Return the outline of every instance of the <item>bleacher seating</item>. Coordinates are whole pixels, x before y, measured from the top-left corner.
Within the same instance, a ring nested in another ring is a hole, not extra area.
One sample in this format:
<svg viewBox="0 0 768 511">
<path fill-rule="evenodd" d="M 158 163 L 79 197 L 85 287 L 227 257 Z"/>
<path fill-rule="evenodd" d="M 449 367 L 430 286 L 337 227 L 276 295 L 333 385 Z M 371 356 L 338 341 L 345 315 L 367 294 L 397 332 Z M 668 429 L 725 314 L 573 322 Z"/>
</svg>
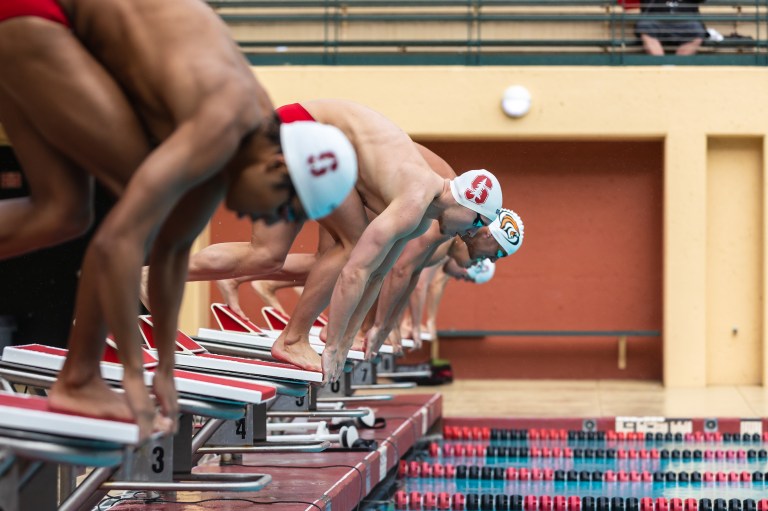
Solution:
<svg viewBox="0 0 768 511">
<path fill-rule="evenodd" d="M 228 24 L 235 39 L 254 63 L 339 64 L 423 64 L 566 63 L 570 64 L 631 63 L 625 57 L 643 53 L 633 25 L 642 14 L 633 0 L 283 0 L 209 0 L 210 4 Z M 722 63 L 734 63 L 733 56 L 756 56 L 755 63 L 764 62 L 768 40 L 766 25 L 768 1 L 748 2 L 742 0 L 709 0 L 700 6 L 702 22 L 727 37 L 723 42 L 705 41 L 701 54 L 719 56 Z M 669 19 L 670 15 L 658 14 L 654 19 Z"/>
</svg>

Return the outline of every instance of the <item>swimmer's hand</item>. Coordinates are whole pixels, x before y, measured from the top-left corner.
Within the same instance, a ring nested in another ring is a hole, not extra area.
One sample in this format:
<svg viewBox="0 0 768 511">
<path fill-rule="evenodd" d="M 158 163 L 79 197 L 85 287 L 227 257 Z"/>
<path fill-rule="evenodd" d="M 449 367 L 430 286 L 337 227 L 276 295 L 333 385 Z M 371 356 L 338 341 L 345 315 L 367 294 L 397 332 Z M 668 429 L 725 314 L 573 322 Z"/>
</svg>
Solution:
<svg viewBox="0 0 768 511">
<path fill-rule="evenodd" d="M 412 329 L 411 337 L 414 342 L 414 350 L 419 350 L 422 346 L 422 340 L 421 327 L 419 326 Z"/>
<path fill-rule="evenodd" d="M 345 353 L 339 350 L 326 347 L 322 354 L 323 384 L 333 383 L 339 380 L 344 369 L 346 358 Z"/>
<path fill-rule="evenodd" d="M 403 355 L 402 341 L 402 337 L 399 329 L 393 328 L 390 332 L 388 339 L 389 343 L 393 346 L 393 353 L 396 355 Z"/>
<path fill-rule="evenodd" d="M 365 338 L 365 360 L 370 361 L 377 356 L 380 348 L 384 341 L 382 337 L 382 332 L 380 328 L 376 326 L 372 326 L 368 331 Z"/>
</svg>

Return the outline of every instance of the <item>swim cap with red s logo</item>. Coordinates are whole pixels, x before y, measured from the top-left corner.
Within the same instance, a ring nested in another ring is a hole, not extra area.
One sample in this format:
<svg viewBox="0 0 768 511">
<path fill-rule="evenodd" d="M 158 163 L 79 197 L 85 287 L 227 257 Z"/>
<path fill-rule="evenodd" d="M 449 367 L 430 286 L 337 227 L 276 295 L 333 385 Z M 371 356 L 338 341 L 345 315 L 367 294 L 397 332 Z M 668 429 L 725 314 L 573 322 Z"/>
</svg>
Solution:
<svg viewBox="0 0 768 511">
<path fill-rule="evenodd" d="M 316 155 L 311 155 L 307 161 L 310 173 L 314 176 L 323 176 L 326 172 L 338 170 L 338 161 L 334 152 L 327 151 Z"/>
<path fill-rule="evenodd" d="M 450 181 L 451 191 L 454 198 L 458 203 L 484 216 L 490 220 L 494 219 L 502 206 L 502 193 L 500 184 L 495 176 L 485 169 L 468 171 Z"/>
<path fill-rule="evenodd" d="M 298 121 L 280 125 L 281 145 L 290 176 L 306 214 L 311 219 L 318 219 L 328 215 L 341 204 L 354 187 L 357 179 L 357 157 L 353 147 L 345 135 L 336 127 L 312 121 Z"/>
</svg>

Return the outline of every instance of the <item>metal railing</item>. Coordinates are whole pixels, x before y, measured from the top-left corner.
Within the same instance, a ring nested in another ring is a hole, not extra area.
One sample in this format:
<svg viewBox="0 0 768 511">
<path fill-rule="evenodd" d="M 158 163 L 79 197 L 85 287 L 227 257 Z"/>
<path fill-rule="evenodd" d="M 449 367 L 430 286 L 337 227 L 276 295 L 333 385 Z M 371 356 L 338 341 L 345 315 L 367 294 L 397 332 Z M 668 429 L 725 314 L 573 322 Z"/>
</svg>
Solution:
<svg viewBox="0 0 768 511">
<path fill-rule="evenodd" d="M 252 62 L 261 65 L 296 64 L 348 65 L 431 64 L 475 65 L 542 64 L 636 65 L 664 63 L 722 65 L 766 65 L 768 61 L 768 0 L 709 0 L 700 5 L 701 15 L 663 14 L 643 14 L 635 5 L 625 4 L 636 0 L 284 0 L 208 0 L 210 4 L 228 25 L 235 39 Z M 639 19 L 662 21 L 698 20 L 726 36 L 722 42 L 706 39 L 698 54 L 690 57 L 651 57 L 645 54 L 633 27 Z"/>
</svg>

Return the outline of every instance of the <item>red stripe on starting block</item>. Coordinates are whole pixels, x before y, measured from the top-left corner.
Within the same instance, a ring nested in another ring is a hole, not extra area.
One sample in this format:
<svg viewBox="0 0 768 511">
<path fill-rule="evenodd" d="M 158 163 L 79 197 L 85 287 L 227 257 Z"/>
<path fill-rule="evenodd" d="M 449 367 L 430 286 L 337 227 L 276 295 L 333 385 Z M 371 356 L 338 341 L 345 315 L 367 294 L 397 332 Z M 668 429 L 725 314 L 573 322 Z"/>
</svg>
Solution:
<svg viewBox="0 0 768 511">
<path fill-rule="evenodd" d="M 233 311 L 228 305 L 217 303 L 211 305 L 211 309 L 218 324 L 221 330 L 259 334 L 263 331 L 258 326 Z"/>
<path fill-rule="evenodd" d="M 273 330 L 284 330 L 290 320 L 290 316 L 272 307 L 262 307 L 262 315 L 270 328 Z M 327 318 L 322 314 L 313 322 L 312 327 L 317 328 L 324 328 L 327 324 Z"/>
<path fill-rule="evenodd" d="M 286 315 L 273 307 L 263 307 L 261 310 L 262 314 L 268 326 L 273 330 L 281 331 L 284 330 L 288 323 L 290 318 Z"/>
<path fill-rule="evenodd" d="M 59 348 L 53 347 L 37 344 L 30 344 L 28 345 L 16 346 L 11 348 L 11 350 L 21 350 L 40 353 L 43 353 L 51 355 L 66 357 L 67 353 L 68 353 L 66 349 Z"/>
<path fill-rule="evenodd" d="M 182 352 L 203 353 L 207 350 L 199 344 L 181 330 L 177 330 L 176 339 L 176 352 Z M 153 323 L 151 315 L 143 315 L 139 317 L 139 327 L 143 338 L 150 349 L 156 349 L 156 343 L 154 339 Z"/>
<path fill-rule="evenodd" d="M 26 345 L 8 347 L 4 353 L 4 359 L 8 361 L 27 365 L 35 360 L 18 358 L 23 353 L 48 355 L 62 359 L 66 358 L 69 350 L 37 344 Z M 121 366 L 117 351 L 110 343 L 107 343 L 102 361 L 103 364 L 107 364 Z M 143 365 L 144 369 L 151 369 L 158 365 L 157 359 L 148 351 L 142 349 Z M 60 367 L 55 367 L 48 365 L 43 366 L 48 369 L 60 369 Z M 36 364 L 32 367 L 44 367 Z"/>
<path fill-rule="evenodd" d="M 174 377 L 190 381 L 205 383 L 227 387 L 231 389 L 237 389 L 261 393 L 262 400 L 267 400 L 276 396 L 276 388 L 267 386 L 240 379 L 192 372 L 181 370 L 174 370 Z M 232 398 L 238 399 L 236 396 Z"/>
</svg>

